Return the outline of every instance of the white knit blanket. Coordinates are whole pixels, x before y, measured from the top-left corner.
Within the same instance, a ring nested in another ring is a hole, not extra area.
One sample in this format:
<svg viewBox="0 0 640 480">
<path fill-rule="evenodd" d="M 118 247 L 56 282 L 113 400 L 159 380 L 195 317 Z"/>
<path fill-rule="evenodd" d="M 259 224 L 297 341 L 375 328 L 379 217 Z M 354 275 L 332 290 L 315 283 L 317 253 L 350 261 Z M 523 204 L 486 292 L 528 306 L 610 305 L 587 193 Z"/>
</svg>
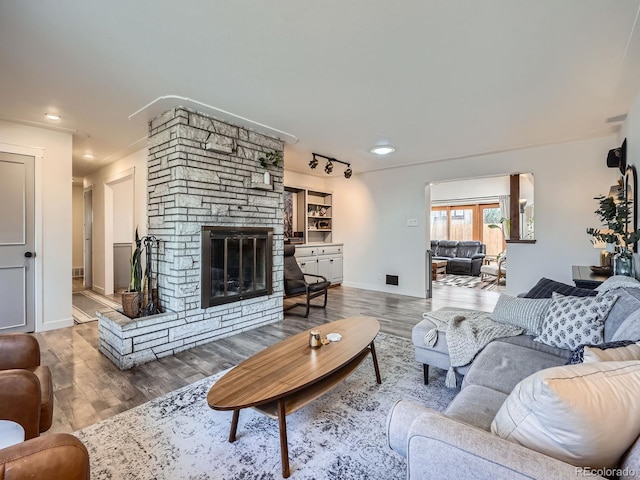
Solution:
<svg viewBox="0 0 640 480">
<path fill-rule="evenodd" d="M 456 387 L 455 368 L 468 365 L 486 345 L 495 339 L 520 335 L 524 332 L 522 328 L 493 321 L 488 312 L 452 309 L 450 310 L 441 310 L 423 313 L 423 317 L 433 322 L 437 327 L 425 334 L 425 344 L 432 346 L 436 344 L 438 331 L 445 332 L 451 365 L 451 369 L 447 376 L 447 386 Z"/>
</svg>

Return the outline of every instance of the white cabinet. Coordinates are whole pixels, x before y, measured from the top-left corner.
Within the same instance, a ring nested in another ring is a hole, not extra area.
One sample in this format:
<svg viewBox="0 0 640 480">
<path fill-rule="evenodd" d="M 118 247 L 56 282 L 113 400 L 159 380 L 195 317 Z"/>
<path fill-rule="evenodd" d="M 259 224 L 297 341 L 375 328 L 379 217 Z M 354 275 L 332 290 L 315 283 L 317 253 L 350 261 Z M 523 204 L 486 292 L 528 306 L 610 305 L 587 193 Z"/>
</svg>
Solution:
<svg viewBox="0 0 640 480">
<path fill-rule="evenodd" d="M 333 284 L 338 284 L 342 282 L 343 276 L 343 244 L 323 244 L 321 245 L 312 245 L 296 246 L 296 252 L 295 257 L 302 271 L 306 273 L 321 275 L 325 277 Z"/>
</svg>

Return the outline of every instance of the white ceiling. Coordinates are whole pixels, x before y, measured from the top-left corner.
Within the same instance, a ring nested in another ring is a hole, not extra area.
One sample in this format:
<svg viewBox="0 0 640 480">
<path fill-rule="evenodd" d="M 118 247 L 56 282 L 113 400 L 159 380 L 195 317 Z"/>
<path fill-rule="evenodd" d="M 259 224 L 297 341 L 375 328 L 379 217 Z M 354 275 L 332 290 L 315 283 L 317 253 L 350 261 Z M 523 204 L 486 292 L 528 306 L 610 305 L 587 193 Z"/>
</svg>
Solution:
<svg viewBox="0 0 640 480">
<path fill-rule="evenodd" d="M 307 166 L 312 151 L 350 162 L 357 172 L 604 135 L 619 129 L 620 122 L 606 120 L 626 113 L 640 86 L 640 33 L 634 31 L 640 0 L 406 0 L 401 2 L 362 0 L 343 1 L 259 0 L 74 0 L 46 1 L 0 1 L 0 118 L 49 127 L 43 113 L 58 111 L 64 118 L 53 127 L 74 132 L 74 176 L 81 176 L 144 145 L 148 109 L 129 121 L 129 116 L 157 98 L 170 95 L 186 97 L 295 135 L 300 142 L 290 145 L 285 158 L 286 168 L 311 173 Z M 397 153 L 380 158 L 368 152 L 373 145 L 389 142 L 398 148 Z M 80 158 L 88 150 L 97 157 L 90 163 Z"/>
</svg>

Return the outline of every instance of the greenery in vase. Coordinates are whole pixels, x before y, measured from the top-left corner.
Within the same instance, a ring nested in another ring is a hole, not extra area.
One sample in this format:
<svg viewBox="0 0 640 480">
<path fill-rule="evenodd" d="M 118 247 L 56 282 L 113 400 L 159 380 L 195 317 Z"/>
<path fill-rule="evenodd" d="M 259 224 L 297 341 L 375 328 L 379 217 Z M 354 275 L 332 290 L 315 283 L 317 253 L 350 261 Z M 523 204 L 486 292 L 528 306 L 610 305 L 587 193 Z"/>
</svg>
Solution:
<svg viewBox="0 0 640 480">
<path fill-rule="evenodd" d="M 130 260 L 130 281 L 128 291 L 131 292 L 142 292 L 142 265 L 141 263 L 142 243 L 138 233 L 138 229 L 136 227 L 135 238 L 136 247 Z"/>
<path fill-rule="evenodd" d="M 282 153 L 278 151 L 272 151 L 265 154 L 258 159 L 262 167 L 266 168 L 270 165 L 276 166 L 276 167 L 280 165 L 283 160 Z"/>
<path fill-rule="evenodd" d="M 616 198 L 602 195 L 593 198 L 599 202 L 599 208 L 594 212 L 605 228 L 588 228 L 587 233 L 592 236 L 594 240 L 612 244 L 628 249 L 631 245 L 640 240 L 640 233 L 636 231 L 629 231 L 630 218 L 631 214 L 630 205 L 633 203 L 627 199 L 623 189 L 621 187 Z"/>
</svg>

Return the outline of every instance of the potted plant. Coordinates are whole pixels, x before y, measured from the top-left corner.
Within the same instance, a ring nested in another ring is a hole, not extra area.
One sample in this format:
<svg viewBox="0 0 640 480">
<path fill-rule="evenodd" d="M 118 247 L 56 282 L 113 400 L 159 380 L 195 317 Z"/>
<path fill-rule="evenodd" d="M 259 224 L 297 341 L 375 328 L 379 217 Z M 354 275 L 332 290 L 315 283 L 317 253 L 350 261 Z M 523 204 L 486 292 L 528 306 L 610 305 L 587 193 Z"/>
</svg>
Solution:
<svg viewBox="0 0 640 480">
<path fill-rule="evenodd" d="M 136 227 L 135 236 L 136 247 L 130 260 L 130 282 L 127 291 L 123 292 L 121 297 L 122 301 L 123 311 L 125 315 L 131 318 L 137 318 L 140 314 L 142 306 L 142 266 L 141 262 L 142 244 L 138 234 L 138 230 Z"/>
<path fill-rule="evenodd" d="M 277 167 L 280 165 L 283 160 L 282 153 L 279 151 L 274 150 L 259 157 L 259 161 L 262 167 L 266 169 L 270 165 Z M 264 175 L 264 184 L 271 184 L 271 177 L 269 172 L 265 170 Z"/>
<path fill-rule="evenodd" d="M 593 198 L 599 202 L 598 209 L 594 212 L 605 228 L 588 228 L 587 233 L 595 240 L 615 245 L 618 252 L 614 255 L 613 268 L 613 274 L 618 275 L 634 276 L 632 254 L 630 247 L 640 239 L 640 233 L 636 231 L 630 232 L 629 227 L 631 213 L 630 208 L 631 201 L 627 199 L 624 189 L 620 186 L 616 197 L 603 195 Z"/>
</svg>

